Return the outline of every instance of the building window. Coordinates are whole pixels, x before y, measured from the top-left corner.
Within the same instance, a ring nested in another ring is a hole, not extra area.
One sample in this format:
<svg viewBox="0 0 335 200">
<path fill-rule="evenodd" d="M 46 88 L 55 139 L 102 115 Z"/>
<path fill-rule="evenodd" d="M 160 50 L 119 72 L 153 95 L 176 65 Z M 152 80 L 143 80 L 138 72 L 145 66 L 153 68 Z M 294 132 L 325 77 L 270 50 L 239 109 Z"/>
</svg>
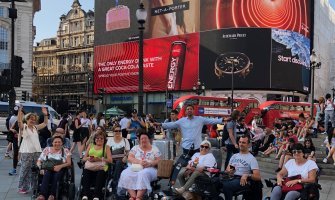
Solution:
<svg viewBox="0 0 335 200">
<path fill-rule="evenodd" d="M 8 29 L 5 28 L 0 26 L 0 63 L 9 63 L 9 59 L 8 42 Z"/>
<path fill-rule="evenodd" d="M 6 7 L 0 6 L 0 17 L 7 18 L 8 18 L 8 8 Z"/>
</svg>

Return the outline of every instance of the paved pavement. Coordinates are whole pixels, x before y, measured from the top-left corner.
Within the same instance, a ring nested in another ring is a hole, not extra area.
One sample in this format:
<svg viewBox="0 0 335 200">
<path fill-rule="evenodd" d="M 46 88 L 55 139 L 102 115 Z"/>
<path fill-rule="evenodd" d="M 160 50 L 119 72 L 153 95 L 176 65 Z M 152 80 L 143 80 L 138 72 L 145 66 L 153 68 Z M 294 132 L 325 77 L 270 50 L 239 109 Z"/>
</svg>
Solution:
<svg viewBox="0 0 335 200">
<path fill-rule="evenodd" d="M 18 180 L 18 176 L 9 176 L 8 171 L 12 165 L 12 160 L 10 159 L 4 158 L 5 148 L 5 144 L 4 139 L 0 134 L 0 192 L 0 200 L 26 200 L 31 199 L 31 193 L 23 195 L 17 193 Z M 335 180 L 325 180 L 321 178 L 320 183 L 322 187 L 320 200 L 335 200 Z M 76 175 L 76 188 L 80 180 L 79 179 L 81 172 L 81 170 L 76 166 L 75 170 L 76 172 L 75 177 Z M 274 177 L 274 174 L 268 174 L 270 173 L 261 172 L 262 178 Z M 265 186 L 263 190 L 263 196 L 269 194 L 269 189 Z M 79 159 L 75 158 L 75 163 L 77 159 Z M 161 189 L 166 189 L 165 187 Z M 164 185 L 166 184 L 161 184 Z"/>
</svg>

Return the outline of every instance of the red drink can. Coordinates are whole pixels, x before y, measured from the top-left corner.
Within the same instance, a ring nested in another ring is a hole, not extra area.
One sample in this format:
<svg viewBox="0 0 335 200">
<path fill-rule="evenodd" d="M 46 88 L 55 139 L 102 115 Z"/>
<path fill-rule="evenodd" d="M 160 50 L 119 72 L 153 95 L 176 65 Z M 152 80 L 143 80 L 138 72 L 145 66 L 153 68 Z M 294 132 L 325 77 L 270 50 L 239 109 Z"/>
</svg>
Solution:
<svg viewBox="0 0 335 200">
<path fill-rule="evenodd" d="M 181 90 L 183 73 L 185 59 L 186 51 L 186 43 L 183 41 L 174 41 L 171 46 L 171 50 L 168 64 L 167 79 L 166 77 L 167 83 L 167 89 L 170 90 Z"/>
</svg>

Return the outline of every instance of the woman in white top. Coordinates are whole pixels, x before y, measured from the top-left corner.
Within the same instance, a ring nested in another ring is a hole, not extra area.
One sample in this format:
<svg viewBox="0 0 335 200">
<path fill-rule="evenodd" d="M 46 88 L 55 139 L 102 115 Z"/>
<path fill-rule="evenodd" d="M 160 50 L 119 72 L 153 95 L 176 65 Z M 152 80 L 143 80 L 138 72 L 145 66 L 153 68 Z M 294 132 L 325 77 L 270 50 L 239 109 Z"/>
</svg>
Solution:
<svg viewBox="0 0 335 200">
<path fill-rule="evenodd" d="M 200 152 L 194 154 L 189 162 L 189 164 L 179 172 L 178 177 L 179 182 L 181 186 L 180 188 L 176 188 L 176 191 L 180 194 L 184 193 L 186 189 L 187 192 L 194 182 L 196 177 L 201 176 L 207 176 L 207 175 L 205 171 L 206 166 L 208 168 L 216 167 L 217 163 L 215 158 L 211 152 L 210 154 L 211 143 L 207 140 L 206 139 L 201 143 L 200 148 Z M 186 182 L 185 177 L 188 177 L 189 176 L 188 180 Z"/>
<path fill-rule="evenodd" d="M 47 108 L 43 107 L 42 112 L 44 115 L 44 122 L 40 124 L 36 125 L 37 119 L 37 115 L 33 113 L 28 113 L 25 117 L 26 123 L 23 124 L 22 118 L 23 118 L 22 108 L 19 108 L 18 117 L 18 123 L 23 140 L 20 146 L 21 160 L 22 165 L 21 165 L 19 181 L 19 193 L 26 194 L 31 182 L 31 169 L 33 165 L 38 160 L 39 156 L 42 151 L 39 140 L 38 130 L 42 129 L 47 125 L 48 121 L 48 117 Z"/>
<path fill-rule="evenodd" d="M 130 145 L 128 140 L 122 137 L 121 128 L 119 125 L 114 127 L 113 131 L 114 135 L 114 137 L 112 137 L 108 138 L 107 145 L 110 146 L 113 158 L 114 165 L 114 169 L 112 172 L 112 176 L 113 180 L 112 185 L 112 191 L 116 191 L 116 189 L 121 173 L 125 167 L 125 165 L 127 161 L 127 157 L 128 153 L 130 150 Z"/>
<path fill-rule="evenodd" d="M 84 151 L 86 148 L 86 143 L 90 136 L 91 128 L 91 121 L 88 117 L 87 119 L 87 113 L 84 111 L 82 111 L 81 114 L 82 118 L 80 120 L 81 124 L 80 133 L 82 147 L 82 151 Z"/>
<path fill-rule="evenodd" d="M 330 121 L 332 125 L 332 127 L 335 127 L 334 114 L 334 104 L 330 94 L 326 94 L 325 111 L 325 117 L 324 122 L 325 132 L 327 132 L 328 128 L 328 122 Z"/>
<path fill-rule="evenodd" d="M 291 187 L 297 184 L 306 183 L 316 183 L 317 172 L 318 168 L 316 164 L 313 160 L 307 160 L 304 156 L 304 148 L 302 144 L 298 143 L 294 145 L 292 152 L 294 158 L 288 161 L 277 175 L 277 186 L 275 186 L 271 194 L 271 200 L 280 200 L 283 194 L 282 191 L 282 184 L 284 176 L 290 177 L 298 175 L 301 175 L 301 179 L 290 180 L 286 184 L 286 186 Z M 290 191 L 286 193 L 285 200 L 295 200 L 300 197 L 301 191 Z"/>
</svg>

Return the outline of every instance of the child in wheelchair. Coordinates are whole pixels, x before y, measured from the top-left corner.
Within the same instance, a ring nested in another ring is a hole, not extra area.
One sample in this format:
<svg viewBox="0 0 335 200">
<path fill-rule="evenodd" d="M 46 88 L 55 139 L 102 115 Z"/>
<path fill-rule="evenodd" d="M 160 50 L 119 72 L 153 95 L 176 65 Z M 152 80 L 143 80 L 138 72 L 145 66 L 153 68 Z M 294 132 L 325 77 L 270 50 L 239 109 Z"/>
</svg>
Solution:
<svg viewBox="0 0 335 200">
<path fill-rule="evenodd" d="M 51 200 L 55 200 L 57 190 L 57 186 L 59 182 L 63 176 L 66 168 L 71 166 L 71 154 L 69 150 L 63 147 L 63 138 L 60 136 L 54 136 L 52 139 L 52 147 L 46 147 L 41 154 L 37 162 L 37 166 L 40 170 L 40 172 L 43 176 L 40 188 L 39 197 L 38 195 L 37 200 L 44 200 L 46 199 Z M 48 186 L 51 184 L 51 187 Z"/>
</svg>

